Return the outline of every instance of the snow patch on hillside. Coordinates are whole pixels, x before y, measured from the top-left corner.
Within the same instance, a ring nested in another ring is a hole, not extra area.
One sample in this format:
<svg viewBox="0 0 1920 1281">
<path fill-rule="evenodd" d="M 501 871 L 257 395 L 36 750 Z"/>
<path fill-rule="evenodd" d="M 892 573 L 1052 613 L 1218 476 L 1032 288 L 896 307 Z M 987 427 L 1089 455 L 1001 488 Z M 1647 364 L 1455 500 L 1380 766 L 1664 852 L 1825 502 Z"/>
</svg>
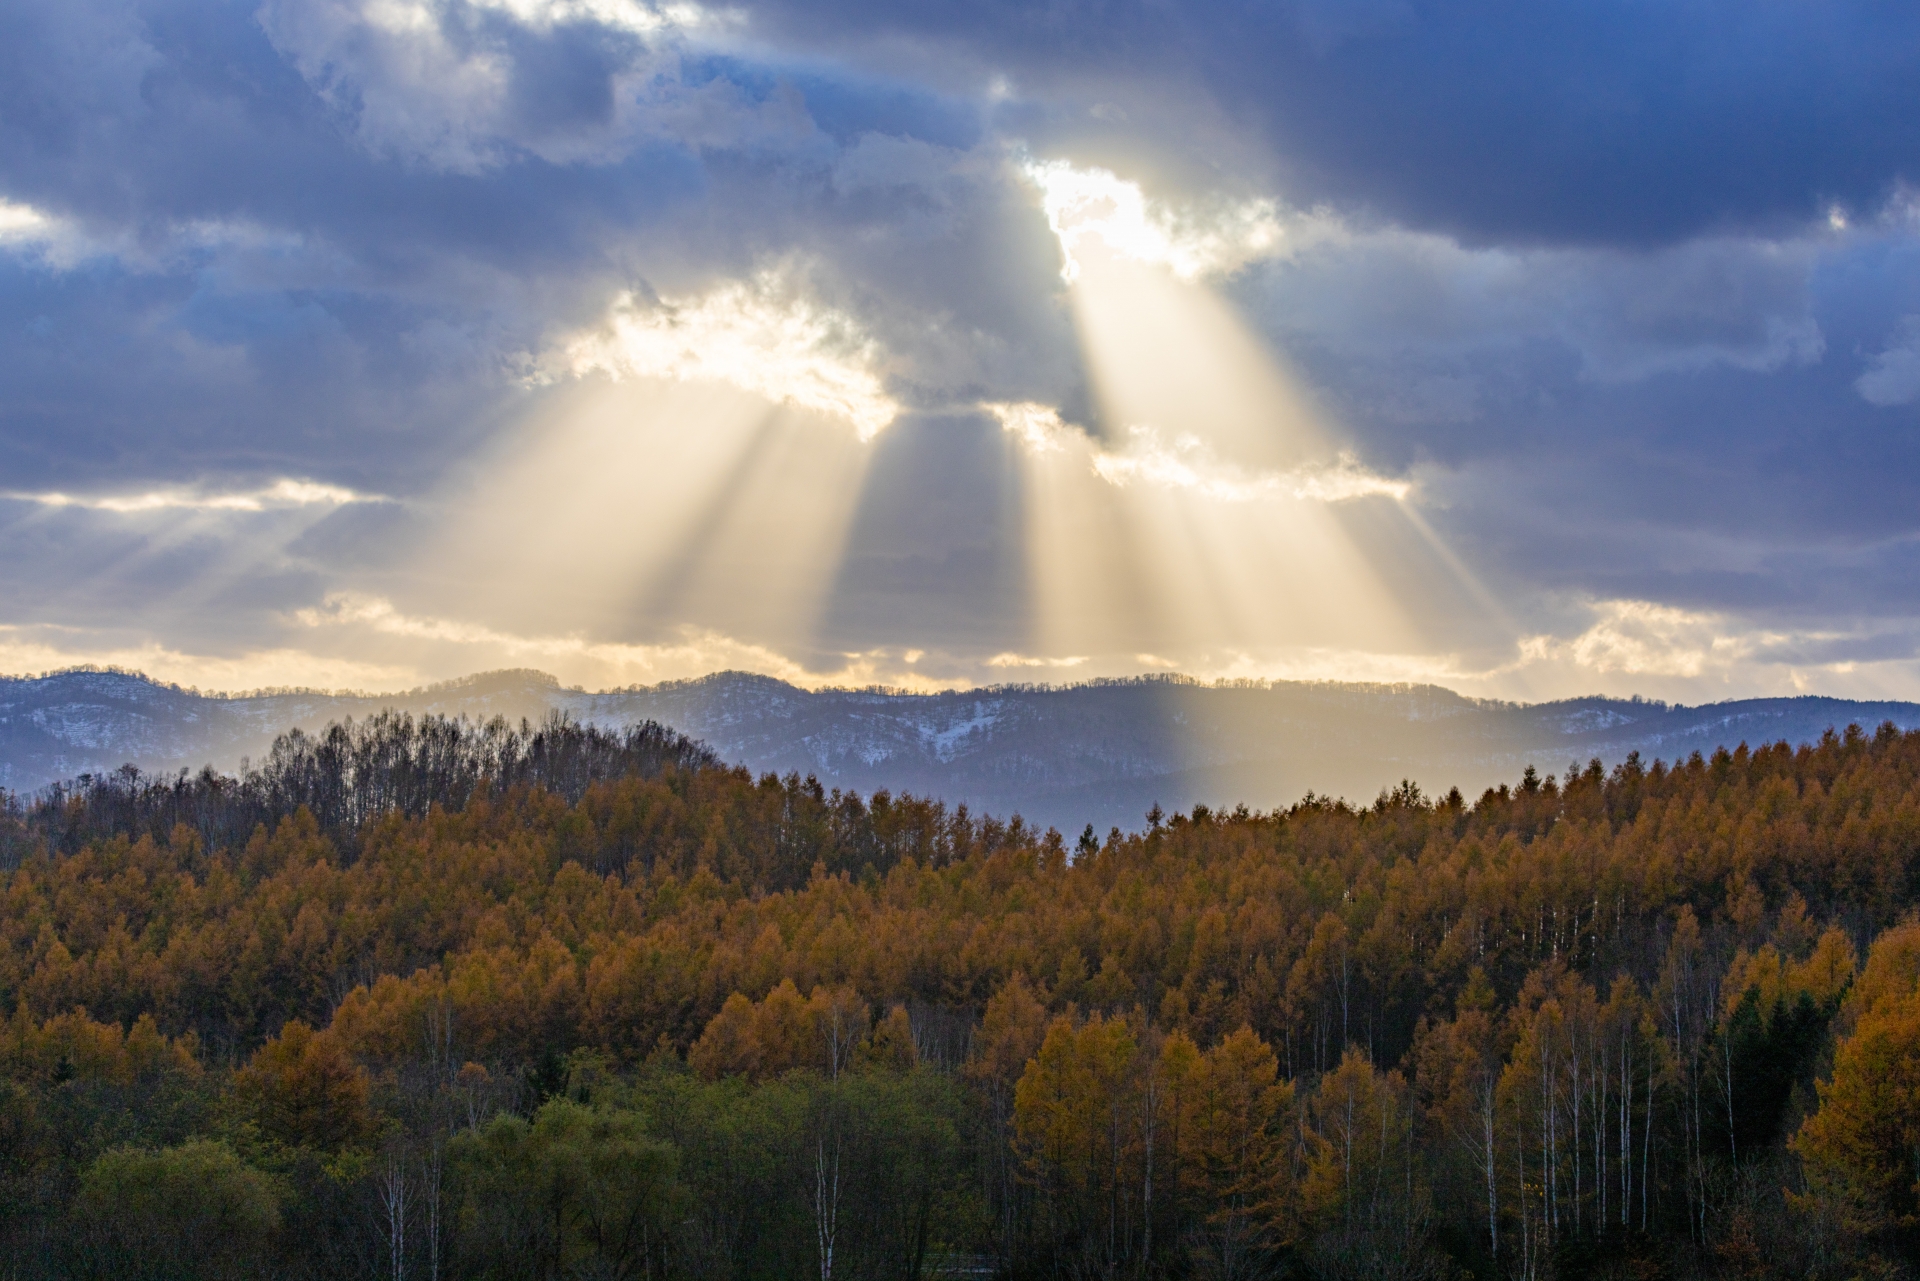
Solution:
<svg viewBox="0 0 1920 1281">
<path fill-rule="evenodd" d="M 1001 721 L 1004 704 L 997 700 L 992 702 L 976 701 L 971 705 L 971 715 L 965 719 L 943 725 L 938 722 L 921 721 L 916 727 L 921 739 L 935 759 L 943 763 L 951 762 L 958 754 L 964 741 L 975 733 L 983 733 Z"/>
</svg>

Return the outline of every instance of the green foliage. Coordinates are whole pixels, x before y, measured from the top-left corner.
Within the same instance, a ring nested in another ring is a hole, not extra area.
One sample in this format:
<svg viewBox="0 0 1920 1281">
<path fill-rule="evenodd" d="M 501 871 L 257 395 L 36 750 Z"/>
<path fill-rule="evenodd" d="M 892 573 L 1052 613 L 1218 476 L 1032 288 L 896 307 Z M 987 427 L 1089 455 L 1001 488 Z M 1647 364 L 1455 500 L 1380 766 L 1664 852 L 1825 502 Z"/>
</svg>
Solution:
<svg viewBox="0 0 1920 1281">
<path fill-rule="evenodd" d="M 1731 1159 L 1754 1159 L 1768 1154 L 1782 1137 L 1797 1086 L 1810 1093 L 1815 1060 L 1826 1039 L 1827 1026 L 1833 1011 L 1822 1007 L 1809 992 L 1798 993 L 1791 1001 L 1780 997 L 1763 1016 L 1759 991 L 1748 989 L 1720 1028 L 1714 1053 L 1721 1060 L 1723 1088 L 1737 1101 L 1730 1122 L 1725 1110 L 1716 1110 L 1706 1126 L 1706 1142 L 1717 1149 L 1725 1143 Z"/>
<path fill-rule="evenodd" d="M 100 1156 L 86 1169 L 72 1211 L 80 1226 L 76 1240 L 77 1268 L 81 1275 L 144 1281 L 257 1277 L 267 1268 L 280 1218 L 280 1191 L 269 1177 L 247 1166 L 231 1149 L 215 1141 L 199 1140 L 161 1150 L 116 1149 Z"/>
<path fill-rule="evenodd" d="M 804 1069 L 755 1086 L 739 1076 L 710 1082 L 665 1065 L 644 1072 L 632 1086 L 612 1092 L 681 1152 L 680 1175 L 690 1208 L 676 1244 L 680 1264 L 690 1275 L 819 1278 L 824 1234 L 831 1236 L 835 1277 L 919 1277 L 933 1259 L 979 1240 L 981 1221 L 967 1136 L 970 1102 L 966 1089 L 950 1075 L 928 1069 L 855 1071 L 833 1079 Z"/>
<path fill-rule="evenodd" d="M 481 1129 L 456 1136 L 449 1151 L 457 1206 L 457 1250 L 469 1276 L 499 1279 L 644 1276 L 664 1250 L 681 1208 L 674 1148 L 646 1134 L 640 1116 L 555 1098 L 541 1107 L 531 1122 L 514 1115 L 497 1116 Z"/>
</svg>

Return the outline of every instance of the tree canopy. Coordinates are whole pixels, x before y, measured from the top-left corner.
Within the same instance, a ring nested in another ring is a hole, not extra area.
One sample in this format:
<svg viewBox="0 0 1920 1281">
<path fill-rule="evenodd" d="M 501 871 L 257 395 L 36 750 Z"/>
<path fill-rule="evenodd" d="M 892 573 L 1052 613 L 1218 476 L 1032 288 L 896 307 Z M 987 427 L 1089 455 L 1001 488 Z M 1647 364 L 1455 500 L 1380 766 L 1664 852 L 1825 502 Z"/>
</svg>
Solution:
<svg viewBox="0 0 1920 1281">
<path fill-rule="evenodd" d="M 15 1211 L 2 1229 L 23 1276 L 69 1275 L 158 1231 L 170 1171 L 200 1161 L 220 1210 L 177 1215 L 286 1274 L 918 1276 L 952 1264 L 1022 1275 L 1576 1276 L 1626 1268 L 1643 1275 L 1834 1275 L 1901 1266 L 1920 1237 L 1920 923 L 1920 734 L 1851 728 L 1803 748 L 1782 744 L 1524 777 L 1472 801 L 1403 784 L 1365 806 L 1311 796 L 1280 812 L 1151 812 L 1143 830 L 1078 840 L 919 798 L 828 792 L 810 779 L 751 775 L 654 726 L 616 735 L 557 722 L 537 729 L 388 719 L 293 739 L 243 778 L 94 779 L 7 809 L 0 891 L 0 1180 Z"/>
</svg>

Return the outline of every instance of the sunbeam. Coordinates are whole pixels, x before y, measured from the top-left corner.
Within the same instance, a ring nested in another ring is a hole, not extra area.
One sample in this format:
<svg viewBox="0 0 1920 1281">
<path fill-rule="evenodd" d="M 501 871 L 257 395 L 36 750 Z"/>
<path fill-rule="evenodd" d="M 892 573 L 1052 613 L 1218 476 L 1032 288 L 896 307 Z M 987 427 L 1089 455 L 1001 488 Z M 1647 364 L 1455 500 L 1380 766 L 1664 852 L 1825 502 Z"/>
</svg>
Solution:
<svg viewBox="0 0 1920 1281">
<path fill-rule="evenodd" d="M 25 514 L 0 521 L 0 534 L 46 548 L 81 545 L 90 550 L 84 571 L 44 595 L 41 608 L 47 616 L 85 617 L 88 596 L 98 598 L 104 584 L 122 601 L 138 600 L 147 623 L 215 612 L 228 597 L 301 575 L 305 569 L 297 549 L 302 540 L 347 506 L 388 502 L 336 487 L 284 480 L 254 491 L 153 490 L 129 495 L 10 494 L 3 497 L 25 507 Z"/>
<path fill-rule="evenodd" d="M 690 624 L 790 650 L 810 634 L 842 548 L 871 450 L 845 422 L 801 407 L 774 405 L 760 395 L 709 382 L 638 378 L 615 382 L 591 375 L 577 384 L 552 390 L 470 478 L 449 488 L 438 504 L 452 516 L 444 532 L 413 558 L 410 576 L 425 608 L 522 632 L 566 631 L 646 641 Z"/>
<path fill-rule="evenodd" d="M 1044 653 L 1113 655 L 1128 651 L 1194 668 L 1294 666 L 1300 653 L 1394 654 L 1418 651 L 1423 639 L 1376 557 L 1415 559 L 1457 579 L 1455 594 L 1483 595 L 1411 507 L 1414 484 L 1366 468 L 1276 355 L 1202 282 L 1209 269 L 1273 248 L 1284 235 L 1267 205 L 1200 227 L 1154 209 L 1131 183 L 1054 163 L 1028 166 L 1067 262 L 1067 293 L 1098 410 L 1099 423 L 1077 430 L 1040 405 L 992 405 L 1022 457 L 1030 575 L 1036 609 L 1034 644 Z M 1336 507 L 1384 504 L 1394 536 L 1357 544 Z"/>
</svg>

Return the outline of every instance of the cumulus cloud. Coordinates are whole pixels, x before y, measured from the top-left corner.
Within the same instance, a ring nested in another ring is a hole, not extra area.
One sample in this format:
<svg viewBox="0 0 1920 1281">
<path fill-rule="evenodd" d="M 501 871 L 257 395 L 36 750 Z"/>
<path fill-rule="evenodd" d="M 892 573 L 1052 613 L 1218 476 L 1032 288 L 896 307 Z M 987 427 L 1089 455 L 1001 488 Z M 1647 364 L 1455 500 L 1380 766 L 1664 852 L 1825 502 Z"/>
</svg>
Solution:
<svg viewBox="0 0 1920 1281">
<path fill-rule="evenodd" d="M 1589 628 L 1570 639 L 1541 634 L 1523 639 L 1520 648 L 1522 663 L 1564 660 L 1593 672 L 1693 678 L 1751 656 L 1762 647 L 1783 637 L 1731 627 L 1723 615 L 1638 600 L 1599 601 L 1591 608 L 1598 616 Z"/>
<path fill-rule="evenodd" d="M 1228 272 L 1281 250 L 1285 233 L 1277 203 L 1270 199 L 1237 200 L 1200 198 L 1177 203 L 1149 200 L 1139 185 L 1098 167 L 1079 168 L 1064 160 L 1041 161 L 1025 158 L 1020 169 L 1040 191 L 1043 210 L 1061 246 L 1064 262 L 1062 278 L 1071 283 L 1080 275 L 1079 253 L 1096 240 L 1107 252 L 1127 260 L 1165 266 L 1184 280 Z"/>
<path fill-rule="evenodd" d="M 1413 490 L 1411 482 L 1383 477 L 1363 467 L 1351 452 L 1341 451 L 1331 463 L 1276 471 L 1251 471 L 1220 459 L 1198 437 L 1184 433 L 1167 440 L 1152 426 L 1130 427 L 1125 447 L 1117 451 L 1097 451 L 1091 463 L 1096 474 L 1114 486 L 1142 485 L 1189 492 L 1214 501 L 1241 503 L 1286 497 L 1332 504 L 1375 495 L 1404 501 Z"/>
<path fill-rule="evenodd" d="M 0 199 L 0 243 L 12 243 L 29 242 L 41 239 L 48 233 L 50 222 L 47 216 L 30 206 Z"/>
<path fill-rule="evenodd" d="M 612 376 L 726 382 L 774 401 L 837 416 L 851 423 L 864 441 L 884 430 L 901 411 L 880 379 L 881 348 L 852 315 L 809 299 L 794 273 L 768 270 L 748 280 L 726 283 L 696 297 L 653 299 L 631 290 L 619 294 L 601 325 L 566 339 L 540 363 L 541 376 L 550 378 L 602 372 Z"/>
<path fill-rule="evenodd" d="M 986 664 L 989 668 L 1002 669 L 1050 669 L 1054 670 L 1071 669 L 1086 665 L 1091 659 L 1085 655 L 1072 655 L 1059 657 L 1027 655 L 1012 651 L 1005 651 L 988 658 Z"/>
<path fill-rule="evenodd" d="M 503 11 L 534 29 L 551 29 L 558 25 L 590 21 L 614 29 L 645 35 L 671 28 L 687 29 L 699 27 L 715 20 L 700 5 L 688 3 L 657 5 L 637 3 L 633 0 L 467 0 L 477 9 Z M 418 15 L 428 7 L 417 2 L 411 5 L 395 4 L 394 8 Z"/>
<path fill-rule="evenodd" d="M 377 148 L 433 161 L 448 168 L 475 172 L 493 159 L 494 116 L 506 92 L 509 70 L 498 55 L 457 50 L 444 36 L 438 14 L 428 5 L 282 4 L 262 6 L 261 24 L 302 73 L 335 106 L 351 112 L 361 137 Z"/>
<path fill-rule="evenodd" d="M 1773 622 L 1728 609 L 1692 608 L 1647 600 L 1597 598 L 1582 602 L 1576 612 L 1586 616 L 1587 626 L 1577 632 L 1536 634 L 1520 640 L 1517 659 L 1482 673 L 1478 679 L 1491 686 L 1560 696 L 1582 687 L 1614 693 L 1645 692 L 1697 701 L 1742 696 L 1819 693 L 1880 699 L 1907 690 L 1920 668 L 1920 641 L 1909 623 L 1834 622 L 1811 627 Z"/>
<path fill-rule="evenodd" d="M 108 251 L 108 247 L 100 244 L 71 221 L 25 203 L 10 201 L 0 196 L 0 252 L 10 252 L 45 268 L 64 271 Z"/>
<path fill-rule="evenodd" d="M 980 406 L 1029 449 L 1039 453 L 1058 453 L 1071 446 L 1087 450 L 1092 473 L 1115 487 L 1139 486 L 1185 492 L 1212 501 L 1237 504 L 1286 498 L 1333 504 L 1367 497 L 1385 497 L 1404 502 L 1413 491 L 1413 482 L 1384 476 L 1365 468 L 1351 451 L 1341 451 L 1329 462 L 1280 470 L 1247 469 L 1218 457 L 1199 437 L 1187 432 L 1169 438 L 1153 426 L 1135 425 L 1127 430 L 1124 443 L 1117 449 L 1103 448 L 1062 420 L 1057 409 L 1032 402 L 988 402 Z"/>
<path fill-rule="evenodd" d="M 259 21 L 275 46 L 375 156 L 431 169 L 475 177 L 528 157 L 560 165 L 617 163 L 649 144 L 695 149 L 767 146 L 783 152 L 810 145 L 815 126 L 800 95 L 714 74 L 706 59 L 728 56 L 739 39 L 737 12 L 690 3 L 650 4 L 627 0 L 266 0 Z"/>
<path fill-rule="evenodd" d="M 1055 407 L 1029 401 L 1016 402 L 983 402 L 980 408 L 998 421 L 1004 431 L 1021 439 L 1028 448 L 1041 453 L 1058 452 L 1064 448 L 1068 433 L 1076 431 L 1065 423 Z"/>
<path fill-rule="evenodd" d="M 1868 369 L 1855 380 L 1854 387 L 1862 398 L 1873 405 L 1887 407 L 1911 404 L 1920 397 L 1920 317 L 1909 316 L 1904 319 L 1901 327 L 1888 347 L 1871 358 Z"/>
</svg>

